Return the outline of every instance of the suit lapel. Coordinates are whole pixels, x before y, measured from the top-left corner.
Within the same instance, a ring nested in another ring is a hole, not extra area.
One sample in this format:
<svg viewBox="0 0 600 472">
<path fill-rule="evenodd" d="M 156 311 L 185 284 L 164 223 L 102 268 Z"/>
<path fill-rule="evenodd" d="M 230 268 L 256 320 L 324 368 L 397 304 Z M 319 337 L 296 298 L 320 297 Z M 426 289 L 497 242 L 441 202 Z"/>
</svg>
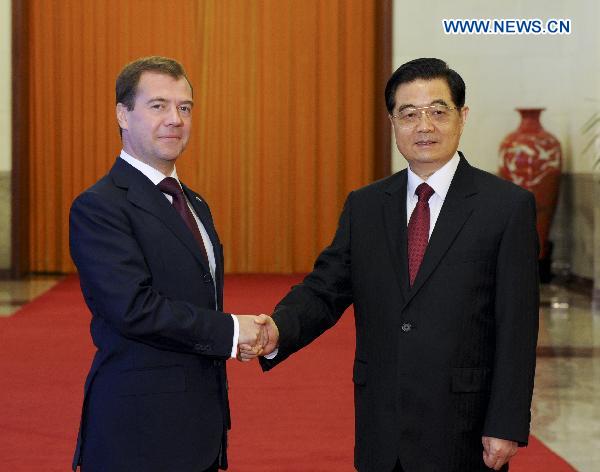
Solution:
<svg viewBox="0 0 600 472">
<path fill-rule="evenodd" d="M 213 246 L 215 257 L 218 262 L 217 256 L 220 256 L 220 242 L 213 224 L 211 215 L 207 205 L 199 196 L 182 183 L 183 190 L 186 196 L 207 232 Z"/>
<path fill-rule="evenodd" d="M 217 302 L 219 307 L 222 307 L 222 291 L 223 283 L 221 274 L 223 269 L 222 265 L 223 257 L 221 245 L 207 204 L 194 192 L 182 183 L 183 191 L 190 202 L 197 216 L 206 230 L 212 244 L 215 261 L 215 273 L 217 292 Z"/>
<path fill-rule="evenodd" d="M 205 269 L 210 271 L 201 253 L 199 246 L 191 232 L 181 217 L 157 187 L 139 171 L 121 159 L 117 160 L 110 173 L 114 181 L 119 187 L 128 189 L 127 198 L 131 203 L 154 215 L 164 223 L 174 235 L 192 254 Z"/>
<path fill-rule="evenodd" d="M 437 220 L 423 259 L 414 283 L 405 301 L 405 307 L 427 280 L 438 265 L 447 251 L 470 216 L 473 210 L 473 197 L 477 192 L 477 188 L 471 177 L 470 166 L 461 154 L 461 160 L 454 176 L 440 213 Z"/>
<path fill-rule="evenodd" d="M 407 172 L 408 171 L 404 170 L 398 173 L 398 178 L 392 181 L 384 193 L 383 215 L 384 217 L 385 233 L 386 233 L 393 266 L 396 270 L 396 275 L 403 298 L 405 301 L 408 295 L 407 233 L 406 210 Z"/>
</svg>

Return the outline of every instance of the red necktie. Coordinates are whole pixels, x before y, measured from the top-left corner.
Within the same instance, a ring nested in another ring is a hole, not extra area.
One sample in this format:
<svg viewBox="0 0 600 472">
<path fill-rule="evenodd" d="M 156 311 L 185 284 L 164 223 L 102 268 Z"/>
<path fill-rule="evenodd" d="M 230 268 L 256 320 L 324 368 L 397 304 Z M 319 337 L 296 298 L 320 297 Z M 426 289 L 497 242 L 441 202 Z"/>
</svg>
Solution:
<svg viewBox="0 0 600 472">
<path fill-rule="evenodd" d="M 167 177 L 158 184 L 158 188 L 163 192 L 173 197 L 173 207 L 175 208 L 186 224 L 199 244 L 204 259 L 208 264 L 208 259 L 205 246 L 197 224 L 191 211 L 189 208 L 182 189 L 177 180 L 172 177 Z"/>
<path fill-rule="evenodd" d="M 433 195 L 434 191 L 428 184 L 422 183 L 417 188 L 415 193 L 418 197 L 418 201 L 412 213 L 408 226 L 408 255 L 410 282 L 410 286 L 412 286 L 416 277 L 427 247 L 429 237 L 430 221 L 430 211 L 428 202 L 429 198 Z"/>
</svg>

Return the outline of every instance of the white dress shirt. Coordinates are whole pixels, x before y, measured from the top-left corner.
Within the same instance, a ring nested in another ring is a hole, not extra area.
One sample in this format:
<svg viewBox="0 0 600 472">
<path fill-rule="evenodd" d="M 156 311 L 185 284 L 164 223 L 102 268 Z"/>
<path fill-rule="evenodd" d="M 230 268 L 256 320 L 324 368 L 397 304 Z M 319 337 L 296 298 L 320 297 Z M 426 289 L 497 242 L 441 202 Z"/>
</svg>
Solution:
<svg viewBox="0 0 600 472">
<path fill-rule="evenodd" d="M 429 176 L 426 182 L 435 192 L 429 199 L 430 219 L 429 237 L 430 238 L 439 215 L 460 160 L 458 153 L 456 153 L 445 165 Z M 409 165 L 407 172 L 408 176 L 406 206 L 407 216 L 407 225 L 418 201 L 418 197 L 415 193 L 417 187 L 425 181 L 411 170 Z"/>
<path fill-rule="evenodd" d="M 181 187 L 175 168 L 170 176 L 166 176 L 161 172 L 147 164 L 135 158 L 122 150 L 119 157 L 144 174 L 154 185 L 158 185 L 165 177 L 171 177 L 175 178 Z M 216 265 L 213 246 L 206 230 L 184 193 L 187 204 L 195 220 L 201 235 L 206 251 L 208 257 L 209 267 L 213 281 L 213 287 L 215 291 L 215 301 L 217 300 L 216 287 L 214 284 Z M 231 357 L 236 357 L 237 353 L 237 347 L 239 336 L 239 323 L 236 316 L 232 315 L 234 326 L 234 333 Z M 163 193 L 170 203 L 173 203 L 173 198 L 170 194 Z"/>
</svg>

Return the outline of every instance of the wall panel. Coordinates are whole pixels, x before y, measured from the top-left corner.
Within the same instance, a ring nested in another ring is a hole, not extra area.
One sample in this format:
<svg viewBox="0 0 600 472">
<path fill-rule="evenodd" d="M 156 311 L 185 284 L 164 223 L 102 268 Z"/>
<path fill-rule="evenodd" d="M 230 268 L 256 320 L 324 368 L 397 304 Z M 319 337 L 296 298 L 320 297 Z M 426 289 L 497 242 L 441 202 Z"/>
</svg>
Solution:
<svg viewBox="0 0 600 472">
<path fill-rule="evenodd" d="M 374 1 L 298 0 L 180 0 L 70 1 L 32 0 L 28 5 L 29 69 L 27 137 L 29 146 L 26 185 L 21 188 L 30 200 L 27 222 L 21 227 L 29 239 L 28 270 L 35 272 L 68 272 L 74 270 L 68 253 L 68 209 L 74 197 L 108 171 L 121 147 L 114 115 L 114 80 L 123 64 L 144 55 L 166 55 L 182 61 L 194 86 L 194 124 L 190 145 L 178 163 L 178 173 L 183 181 L 201 193 L 209 202 L 226 251 L 227 272 L 292 272 L 309 270 L 317 253 L 331 240 L 345 196 L 352 189 L 374 180 L 377 159 L 388 159 L 374 154 L 376 110 L 383 107 L 382 90 L 375 90 L 380 36 L 376 32 L 381 21 Z"/>
</svg>

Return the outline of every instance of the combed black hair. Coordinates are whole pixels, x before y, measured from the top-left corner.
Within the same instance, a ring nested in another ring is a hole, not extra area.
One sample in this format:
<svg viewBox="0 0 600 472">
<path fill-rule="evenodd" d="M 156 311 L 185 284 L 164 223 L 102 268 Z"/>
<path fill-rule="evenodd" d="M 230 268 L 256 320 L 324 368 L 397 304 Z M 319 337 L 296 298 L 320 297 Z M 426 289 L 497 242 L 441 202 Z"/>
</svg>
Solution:
<svg viewBox="0 0 600 472">
<path fill-rule="evenodd" d="M 400 66 L 391 76 L 387 83 L 385 90 L 385 100 L 388 113 L 392 115 L 395 105 L 395 94 L 398 87 L 403 84 L 412 82 L 419 79 L 426 80 L 438 79 L 439 78 L 446 80 L 449 87 L 454 105 L 459 108 L 464 107 L 466 87 L 462 77 L 455 71 L 449 68 L 445 61 L 435 58 L 420 58 L 408 62 Z"/>
</svg>

